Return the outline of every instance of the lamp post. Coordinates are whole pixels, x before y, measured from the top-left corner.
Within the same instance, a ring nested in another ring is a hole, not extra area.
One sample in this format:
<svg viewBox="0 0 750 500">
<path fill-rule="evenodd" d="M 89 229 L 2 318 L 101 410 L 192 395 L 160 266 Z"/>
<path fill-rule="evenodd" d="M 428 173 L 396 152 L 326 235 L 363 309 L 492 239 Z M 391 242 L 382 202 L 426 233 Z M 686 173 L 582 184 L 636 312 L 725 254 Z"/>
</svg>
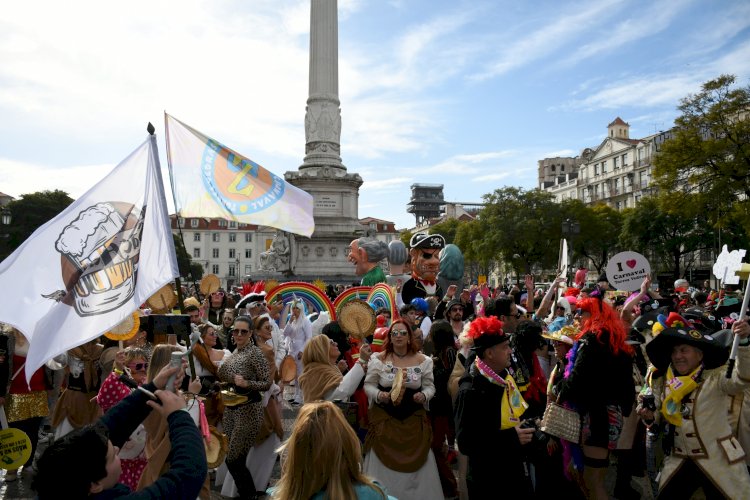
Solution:
<svg viewBox="0 0 750 500">
<path fill-rule="evenodd" d="M 12 219 L 12 215 L 11 211 L 7 207 L 3 207 L 0 211 L 0 223 L 2 226 L 0 229 L 0 239 L 2 242 L 2 248 L 0 251 L 0 260 L 2 260 L 7 256 L 5 248 L 10 237 L 10 233 L 6 232 L 6 227 L 11 225 Z"/>
<path fill-rule="evenodd" d="M 572 267 L 573 263 L 572 261 L 573 249 L 573 240 L 574 236 L 580 234 L 580 223 L 573 219 L 568 218 L 562 221 L 562 234 L 567 240 L 569 244 L 568 253 L 569 253 L 568 258 L 569 267 Z"/>
</svg>

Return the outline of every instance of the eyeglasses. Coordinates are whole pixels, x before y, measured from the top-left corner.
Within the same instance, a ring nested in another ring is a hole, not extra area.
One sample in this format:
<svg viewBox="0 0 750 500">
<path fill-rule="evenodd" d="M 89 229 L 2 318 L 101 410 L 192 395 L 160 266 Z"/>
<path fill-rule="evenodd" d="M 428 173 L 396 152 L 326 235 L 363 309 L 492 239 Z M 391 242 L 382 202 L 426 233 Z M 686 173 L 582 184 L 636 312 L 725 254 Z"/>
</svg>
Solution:
<svg viewBox="0 0 750 500">
<path fill-rule="evenodd" d="M 254 308 L 267 305 L 267 302 L 263 301 L 261 302 L 255 302 L 251 304 L 249 304 L 249 307 Z"/>
<path fill-rule="evenodd" d="M 236 328 L 232 330 L 232 333 L 235 335 L 248 335 L 250 332 L 250 330 L 246 329 L 236 329 Z"/>
<path fill-rule="evenodd" d="M 397 330 L 395 329 L 391 331 L 391 336 L 408 336 L 408 331 L 406 330 Z"/>
<path fill-rule="evenodd" d="M 146 370 L 150 364 L 147 362 L 144 363 L 134 363 L 128 364 L 128 367 L 132 369 L 132 370 L 139 371 Z"/>
</svg>

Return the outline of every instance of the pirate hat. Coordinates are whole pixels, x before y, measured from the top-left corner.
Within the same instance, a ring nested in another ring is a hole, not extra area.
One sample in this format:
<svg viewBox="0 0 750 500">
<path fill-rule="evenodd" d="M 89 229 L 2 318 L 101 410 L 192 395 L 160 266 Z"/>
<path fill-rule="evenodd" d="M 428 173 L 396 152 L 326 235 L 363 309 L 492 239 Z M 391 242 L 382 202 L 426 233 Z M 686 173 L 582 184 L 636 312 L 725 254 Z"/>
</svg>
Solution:
<svg viewBox="0 0 750 500">
<path fill-rule="evenodd" d="M 726 345 L 710 334 L 705 334 L 687 325 L 686 327 L 670 327 L 665 329 L 646 345 L 646 350 L 652 364 L 660 371 L 666 370 L 670 364 L 673 348 L 678 345 L 685 344 L 695 347 L 701 350 L 703 354 L 703 363 L 706 369 L 720 368 L 727 361 L 729 354 L 729 350 Z"/>
<path fill-rule="evenodd" d="M 445 247 L 445 239 L 442 235 L 438 234 L 416 233 L 410 238 L 410 248 L 433 249 L 441 249 Z"/>
</svg>

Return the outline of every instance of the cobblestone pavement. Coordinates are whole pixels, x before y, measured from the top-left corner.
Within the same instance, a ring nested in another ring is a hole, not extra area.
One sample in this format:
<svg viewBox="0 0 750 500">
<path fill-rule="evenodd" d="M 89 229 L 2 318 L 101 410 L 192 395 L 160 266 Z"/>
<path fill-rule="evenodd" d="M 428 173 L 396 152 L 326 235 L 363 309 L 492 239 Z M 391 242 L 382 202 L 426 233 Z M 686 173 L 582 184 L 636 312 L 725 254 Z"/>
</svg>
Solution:
<svg viewBox="0 0 750 500">
<path fill-rule="evenodd" d="M 0 482 L 0 498 L 5 499 L 34 499 L 34 494 L 31 488 L 31 483 L 32 473 L 26 473 L 20 472 L 16 481 L 8 483 Z M 284 401 L 282 415 L 285 436 L 288 436 L 293 426 L 297 414 L 297 410 Z M 641 494 L 641 498 L 646 499 L 653 499 L 651 492 L 644 478 L 634 478 L 633 485 Z M 612 491 L 614 487 L 615 475 L 615 468 L 611 465 L 607 478 L 608 491 Z M 275 483 L 280 476 L 280 468 L 278 460 L 272 473 L 271 484 Z M 211 492 L 211 496 L 212 500 L 222 500 L 228 498 L 221 495 L 217 489 Z M 46 443 L 40 443 L 40 452 L 46 447 Z M 64 488 L 61 488 L 61 498 L 65 497 L 64 492 Z M 5 472 L 3 470 L 0 474 L 4 477 Z"/>
</svg>

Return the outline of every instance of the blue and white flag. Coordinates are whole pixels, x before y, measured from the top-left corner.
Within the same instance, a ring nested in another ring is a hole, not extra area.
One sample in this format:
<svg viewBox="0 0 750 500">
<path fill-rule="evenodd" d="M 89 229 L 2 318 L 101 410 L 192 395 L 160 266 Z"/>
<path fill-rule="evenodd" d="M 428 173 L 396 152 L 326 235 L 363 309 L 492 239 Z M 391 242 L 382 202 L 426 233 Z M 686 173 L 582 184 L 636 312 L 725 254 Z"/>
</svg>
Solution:
<svg viewBox="0 0 750 500">
<path fill-rule="evenodd" d="M 148 139 L 101 181 L 74 202 L 60 214 L 35 231 L 18 249 L 0 264 L 0 288 L 6 292 L 0 302 L 0 321 L 10 324 L 23 333 L 30 343 L 25 369 L 27 381 L 40 366 L 53 357 L 99 336 L 125 319 L 161 287 L 179 275 L 154 136 Z"/>
<path fill-rule="evenodd" d="M 314 228 L 312 195 L 294 186 L 263 167 L 165 113 L 168 157 L 177 212 L 182 217 L 198 217 L 221 218 L 243 223 L 269 226 L 308 237 L 312 235 Z"/>
</svg>

